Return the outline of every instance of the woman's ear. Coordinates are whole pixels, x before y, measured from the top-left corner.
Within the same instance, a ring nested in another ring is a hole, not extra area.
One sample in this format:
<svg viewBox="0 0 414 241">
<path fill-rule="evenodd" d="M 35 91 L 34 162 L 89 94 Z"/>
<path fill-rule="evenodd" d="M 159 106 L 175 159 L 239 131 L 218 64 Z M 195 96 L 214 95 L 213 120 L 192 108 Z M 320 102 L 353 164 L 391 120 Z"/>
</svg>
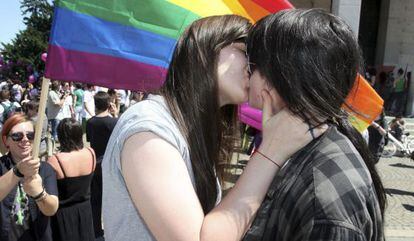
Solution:
<svg viewBox="0 0 414 241">
<path fill-rule="evenodd" d="M 274 87 L 272 87 L 268 90 L 269 92 L 271 97 L 272 103 L 273 112 L 277 114 L 280 111 L 287 106 L 285 102 Z"/>
</svg>

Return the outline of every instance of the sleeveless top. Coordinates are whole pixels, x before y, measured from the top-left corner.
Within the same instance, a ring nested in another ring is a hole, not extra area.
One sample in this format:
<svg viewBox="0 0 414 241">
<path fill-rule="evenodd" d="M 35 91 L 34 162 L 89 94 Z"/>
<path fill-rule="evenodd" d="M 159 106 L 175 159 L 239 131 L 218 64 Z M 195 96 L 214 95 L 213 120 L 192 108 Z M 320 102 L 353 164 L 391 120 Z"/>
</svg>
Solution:
<svg viewBox="0 0 414 241">
<path fill-rule="evenodd" d="M 93 158 L 91 169 L 91 171 L 89 174 L 75 177 L 67 177 L 67 176 L 59 158 L 57 154 L 55 156 L 60 167 L 63 173 L 64 177 L 63 179 L 57 179 L 57 183 L 59 192 L 59 208 L 75 205 L 74 204 L 85 202 L 90 200 L 90 185 L 94 172 L 93 168 L 95 163 L 95 158 L 93 152 L 88 148 L 87 148 L 90 152 Z"/>
<path fill-rule="evenodd" d="M 138 211 L 135 207 L 127 189 L 121 170 L 121 151 L 126 140 L 131 136 L 140 132 L 152 132 L 172 145 L 179 151 L 185 163 L 194 188 L 195 188 L 195 181 L 189 153 L 188 145 L 181 133 L 167 106 L 163 97 L 158 95 L 150 95 L 147 99 L 136 104 L 127 109 L 120 118 L 109 140 L 102 164 L 103 182 L 103 215 L 104 221 L 105 239 L 109 241 L 121 240 L 126 241 L 132 240 L 149 241 L 155 240 Z M 218 196 L 219 201 L 221 198 L 221 191 Z"/>
</svg>

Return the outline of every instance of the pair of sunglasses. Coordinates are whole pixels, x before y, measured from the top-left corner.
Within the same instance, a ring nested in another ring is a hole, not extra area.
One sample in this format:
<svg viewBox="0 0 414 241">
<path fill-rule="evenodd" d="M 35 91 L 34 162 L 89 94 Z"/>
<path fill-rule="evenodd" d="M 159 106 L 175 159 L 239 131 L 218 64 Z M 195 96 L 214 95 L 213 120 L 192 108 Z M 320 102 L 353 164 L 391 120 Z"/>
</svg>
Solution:
<svg viewBox="0 0 414 241">
<path fill-rule="evenodd" d="M 256 64 L 251 62 L 248 62 L 247 66 L 247 70 L 249 77 L 250 78 L 253 74 L 256 69 Z"/>
<path fill-rule="evenodd" d="M 250 78 L 253 74 L 256 69 L 256 64 L 250 61 L 250 59 L 248 54 L 246 51 L 245 55 L 246 53 L 247 63 L 247 70 L 249 77 Z"/>
<path fill-rule="evenodd" d="M 28 137 L 26 138 L 31 141 L 34 140 L 35 135 L 34 131 L 29 131 L 31 132 L 22 133 L 24 132 L 16 132 L 8 135 L 12 140 L 16 142 L 20 142 L 24 137 L 24 136 Z"/>
</svg>

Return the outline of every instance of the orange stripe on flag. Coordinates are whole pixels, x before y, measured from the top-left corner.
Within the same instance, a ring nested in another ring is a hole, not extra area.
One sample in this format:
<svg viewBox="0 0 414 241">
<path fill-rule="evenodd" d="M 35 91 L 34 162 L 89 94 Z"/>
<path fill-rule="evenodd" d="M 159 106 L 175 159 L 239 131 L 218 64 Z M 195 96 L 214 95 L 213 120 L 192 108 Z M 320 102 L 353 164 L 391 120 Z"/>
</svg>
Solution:
<svg viewBox="0 0 414 241">
<path fill-rule="evenodd" d="M 358 74 L 357 79 L 350 93 L 346 99 L 346 104 L 342 107 L 352 114 L 358 120 L 369 124 L 373 122 L 381 113 L 383 108 L 384 101 L 382 99 L 362 76 Z"/>
</svg>

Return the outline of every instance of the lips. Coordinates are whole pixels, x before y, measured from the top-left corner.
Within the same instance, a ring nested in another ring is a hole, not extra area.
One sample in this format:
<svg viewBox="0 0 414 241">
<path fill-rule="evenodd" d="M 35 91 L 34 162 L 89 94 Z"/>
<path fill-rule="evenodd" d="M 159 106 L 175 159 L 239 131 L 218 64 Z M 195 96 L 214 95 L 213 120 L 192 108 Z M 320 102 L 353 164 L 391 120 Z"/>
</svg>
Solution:
<svg viewBox="0 0 414 241">
<path fill-rule="evenodd" d="M 30 150 L 30 146 L 19 146 L 22 151 L 26 151 Z"/>
</svg>

